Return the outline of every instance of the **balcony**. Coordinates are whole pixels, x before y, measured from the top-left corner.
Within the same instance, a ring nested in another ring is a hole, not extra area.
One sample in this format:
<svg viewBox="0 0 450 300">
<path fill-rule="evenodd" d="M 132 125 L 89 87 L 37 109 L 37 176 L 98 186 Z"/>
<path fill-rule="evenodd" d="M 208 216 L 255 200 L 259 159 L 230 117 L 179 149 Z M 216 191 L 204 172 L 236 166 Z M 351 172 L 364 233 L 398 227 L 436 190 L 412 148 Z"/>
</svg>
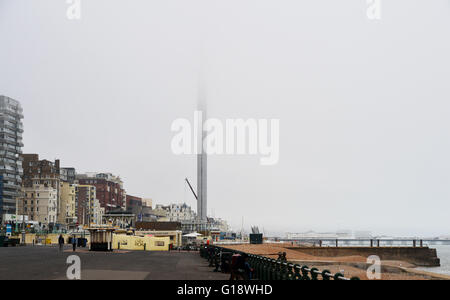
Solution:
<svg viewBox="0 0 450 300">
<path fill-rule="evenodd" d="M 21 188 L 21 186 L 13 184 L 5 183 L 4 182 L 3 187 L 6 188 L 17 190 Z"/>
<path fill-rule="evenodd" d="M 3 190 L 3 195 L 10 196 L 17 196 L 18 192 L 16 191 Z"/>
</svg>

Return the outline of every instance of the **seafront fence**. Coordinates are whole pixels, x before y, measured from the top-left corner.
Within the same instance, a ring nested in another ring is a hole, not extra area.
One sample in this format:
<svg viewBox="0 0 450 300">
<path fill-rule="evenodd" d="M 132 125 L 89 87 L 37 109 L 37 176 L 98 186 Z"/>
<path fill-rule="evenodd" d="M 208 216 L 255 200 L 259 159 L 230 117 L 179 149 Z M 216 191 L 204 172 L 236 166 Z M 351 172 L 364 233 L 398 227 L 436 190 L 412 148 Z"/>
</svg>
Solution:
<svg viewBox="0 0 450 300">
<path fill-rule="evenodd" d="M 323 270 L 321 271 L 316 268 L 310 268 L 307 266 L 302 266 L 288 262 L 277 260 L 262 256 L 245 253 L 241 251 L 215 246 L 205 246 L 200 249 L 200 256 L 208 260 L 210 267 L 214 267 L 216 272 L 220 271 L 225 272 L 224 267 L 224 263 L 231 267 L 231 259 L 233 255 L 238 254 L 242 255 L 246 254 L 248 257 L 248 263 L 254 271 L 251 278 L 264 281 L 273 280 L 334 280 L 342 281 L 359 280 L 358 277 L 347 278 L 341 273 L 332 274 L 329 270 Z"/>
</svg>

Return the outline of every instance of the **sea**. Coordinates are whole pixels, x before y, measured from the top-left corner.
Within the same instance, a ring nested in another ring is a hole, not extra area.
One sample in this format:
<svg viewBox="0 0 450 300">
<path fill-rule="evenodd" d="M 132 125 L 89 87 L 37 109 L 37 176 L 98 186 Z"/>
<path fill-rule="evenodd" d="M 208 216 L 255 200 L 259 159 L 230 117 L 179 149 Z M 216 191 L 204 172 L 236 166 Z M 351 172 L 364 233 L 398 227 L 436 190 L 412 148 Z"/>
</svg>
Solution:
<svg viewBox="0 0 450 300">
<path fill-rule="evenodd" d="M 437 255 L 440 259 L 441 266 L 439 267 L 421 267 L 416 269 L 420 270 L 447 275 L 450 275 L 450 245 L 430 245 L 430 248 L 433 248 L 437 250 Z"/>
</svg>

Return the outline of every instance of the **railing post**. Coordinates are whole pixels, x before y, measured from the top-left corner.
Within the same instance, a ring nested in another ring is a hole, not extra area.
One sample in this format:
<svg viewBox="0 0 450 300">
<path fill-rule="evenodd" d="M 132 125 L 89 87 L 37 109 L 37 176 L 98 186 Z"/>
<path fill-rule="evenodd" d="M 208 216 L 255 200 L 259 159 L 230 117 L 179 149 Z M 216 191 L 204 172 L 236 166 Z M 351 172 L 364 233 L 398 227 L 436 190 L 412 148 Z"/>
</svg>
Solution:
<svg viewBox="0 0 450 300">
<path fill-rule="evenodd" d="M 301 265 L 295 264 L 293 268 L 294 270 L 294 280 L 300 280 L 302 279 L 302 275 L 300 274 L 300 270 L 301 270 L 300 266 Z"/>
<path fill-rule="evenodd" d="M 294 276 L 293 269 L 294 265 L 291 263 L 286 263 L 287 265 L 287 280 L 294 280 Z"/>
<path fill-rule="evenodd" d="M 311 279 L 314 280 L 318 280 L 318 273 L 317 275 L 318 269 L 316 268 L 312 268 L 310 271 L 311 275 Z"/>
<path fill-rule="evenodd" d="M 310 277 L 308 275 L 309 271 L 308 273 L 308 266 L 304 266 L 301 268 L 302 276 L 302 280 L 310 280 Z"/>
<path fill-rule="evenodd" d="M 326 281 L 330 280 L 330 275 L 328 275 L 332 273 L 328 270 L 323 270 L 322 273 L 322 277 L 324 281 Z"/>
<path fill-rule="evenodd" d="M 276 265 L 276 261 L 272 259 L 270 261 L 270 266 L 269 279 L 267 280 L 275 280 Z"/>
</svg>

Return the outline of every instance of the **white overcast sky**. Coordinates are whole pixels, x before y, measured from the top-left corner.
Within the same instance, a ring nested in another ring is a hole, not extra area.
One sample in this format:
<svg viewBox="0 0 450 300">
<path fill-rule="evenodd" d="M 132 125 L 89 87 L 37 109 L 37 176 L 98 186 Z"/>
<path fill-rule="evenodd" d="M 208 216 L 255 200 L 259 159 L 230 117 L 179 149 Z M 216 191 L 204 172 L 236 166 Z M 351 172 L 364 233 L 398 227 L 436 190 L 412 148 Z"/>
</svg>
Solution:
<svg viewBox="0 0 450 300">
<path fill-rule="evenodd" d="M 173 156 L 170 147 L 172 121 L 180 117 L 191 118 L 196 107 L 199 66 L 204 65 L 209 116 L 220 118 L 279 118 L 281 126 L 280 163 L 271 167 L 259 166 L 259 157 L 209 157 L 209 214 L 228 219 L 235 229 L 240 229 L 243 215 L 245 228 L 256 225 L 270 233 L 348 229 L 407 235 L 449 234 L 450 184 L 450 2 L 446 0 L 384 0 L 381 21 L 369 21 L 366 16 L 366 0 L 203 0 L 82 0 L 82 20 L 70 22 L 66 17 L 67 3 L 63 0 L 0 0 L 0 93 L 21 101 L 25 116 L 24 151 L 49 159 L 59 158 L 64 166 L 76 167 L 79 172 L 90 171 L 112 172 L 124 178 L 126 191 L 133 195 L 153 198 L 155 204 L 184 202 L 197 207 L 183 180 L 187 176 L 195 183 L 196 170 L 195 157 Z"/>
</svg>

